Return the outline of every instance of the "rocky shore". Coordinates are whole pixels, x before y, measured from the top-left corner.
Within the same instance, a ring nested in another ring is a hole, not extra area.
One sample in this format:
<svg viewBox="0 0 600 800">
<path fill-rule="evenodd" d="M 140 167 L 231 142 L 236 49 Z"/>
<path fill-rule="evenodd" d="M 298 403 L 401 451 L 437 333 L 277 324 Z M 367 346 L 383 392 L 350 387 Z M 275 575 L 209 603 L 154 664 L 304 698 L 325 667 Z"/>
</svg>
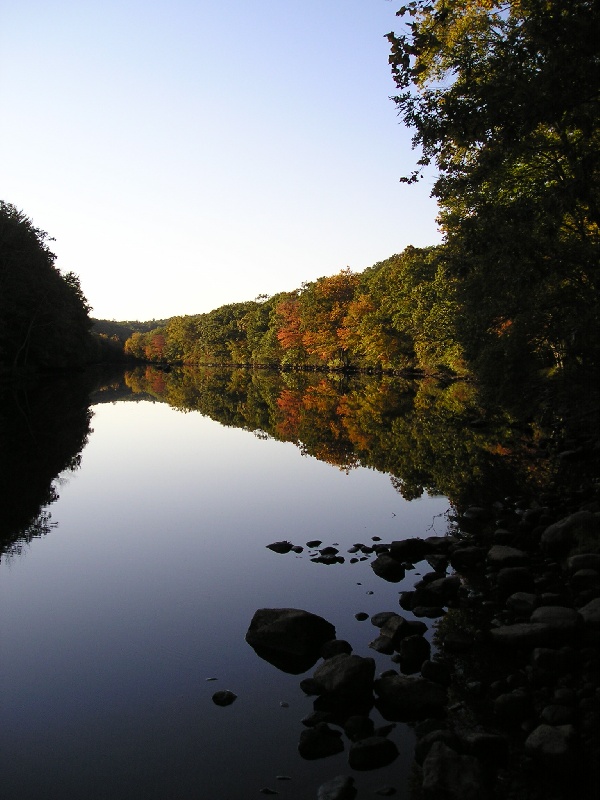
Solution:
<svg viewBox="0 0 600 800">
<path fill-rule="evenodd" d="M 413 800 L 563 800 L 598 796 L 600 682 L 600 505 L 590 496 L 568 506 L 509 500 L 467 509 L 456 521 L 450 535 L 353 546 L 349 560 L 370 558 L 373 571 L 384 580 L 398 583 L 418 565 L 422 574 L 411 590 L 400 593 L 398 611 L 373 614 L 373 650 L 390 656 L 390 669 L 376 676 L 374 659 L 354 654 L 350 643 L 336 639 L 334 626 L 319 617 L 297 609 L 263 609 L 256 612 L 246 638 L 259 655 L 284 670 L 301 675 L 322 659 L 311 676 L 301 681 L 302 690 L 314 699 L 313 711 L 304 718 L 298 751 L 304 759 L 321 758 L 341 751 L 348 740 L 350 770 L 375 769 L 393 762 L 398 753 L 390 735 L 397 721 L 412 725 L 416 735 L 412 792 Z M 320 800 L 346 800 L 357 796 L 352 774 L 338 776 L 319 790 Z M 348 557 L 312 541 L 314 562 L 335 564 Z M 282 541 L 268 546 L 277 553 L 297 552 L 303 548 Z M 376 728 L 369 715 L 374 706 L 389 724 Z M 378 794 L 391 797 L 400 787 L 383 785 Z"/>
</svg>

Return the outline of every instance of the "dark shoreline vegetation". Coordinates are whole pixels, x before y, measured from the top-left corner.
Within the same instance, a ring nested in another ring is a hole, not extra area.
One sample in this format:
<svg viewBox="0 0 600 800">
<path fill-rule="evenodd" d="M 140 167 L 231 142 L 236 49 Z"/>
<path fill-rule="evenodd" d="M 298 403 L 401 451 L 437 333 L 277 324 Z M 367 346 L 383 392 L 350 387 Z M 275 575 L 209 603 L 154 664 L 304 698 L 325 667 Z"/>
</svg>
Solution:
<svg viewBox="0 0 600 800">
<path fill-rule="evenodd" d="M 386 472 L 406 499 L 416 498 L 425 490 L 447 496 L 454 509 L 447 535 L 437 542 L 360 544 L 386 580 L 424 559 L 433 568 L 400 603 L 403 610 L 435 609 L 437 654 L 418 663 L 419 678 L 444 688 L 444 702 L 411 719 L 417 729 L 414 798 L 559 798 L 596 796 L 598 785 L 600 543 L 599 418 L 600 201 L 598 49 L 600 14 L 591 0 L 537 0 L 465 3 L 412 1 L 401 9 L 405 33 L 388 35 L 400 117 L 413 129 L 421 157 L 410 184 L 433 164 L 443 243 L 434 247 L 410 248 L 358 273 L 347 269 L 288 291 L 198 314 L 148 322 L 92 320 L 77 275 L 59 273 L 45 233 L 11 204 L 0 204 L 0 434 L 2 446 L 2 552 L 9 553 L 52 528 L 48 507 L 56 497 L 56 475 L 76 466 L 90 431 L 90 402 L 151 398 L 265 436 L 295 443 L 304 453 L 345 469 L 364 466 Z M 406 668 L 409 638 L 418 653 L 422 635 L 413 627 L 410 637 L 388 628 L 382 643 Z M 128 362 L 144 365 L 108 380 L 92 367 Z M 402 677 L 387 675 L 366 690 L 395 697 Z M 318 723 L 343 726 L 336 709 Z M 340 738 L 320 726 L 325 741 Z"/>
</svg>

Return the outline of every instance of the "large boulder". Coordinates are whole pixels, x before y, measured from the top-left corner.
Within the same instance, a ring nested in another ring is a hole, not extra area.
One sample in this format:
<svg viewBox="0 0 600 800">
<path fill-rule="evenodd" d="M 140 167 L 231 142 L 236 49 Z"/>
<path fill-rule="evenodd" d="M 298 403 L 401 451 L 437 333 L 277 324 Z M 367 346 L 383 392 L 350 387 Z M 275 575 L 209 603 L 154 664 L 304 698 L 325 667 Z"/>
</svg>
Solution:
<svg viewBox="0 0 600 800">
<path fill-rule="evenodd" d="M 378 696 L 377 707 L 384 718 L 389 720 L 408 721 L 419 720 L 442 715 L 447 701 L 447 689 L 441 685 L 420 677 L 407 677 L 399 675 L 387 675 L 375 681 L 375 691 Z"/>
<path fill-rule="evenodd" d="M 354 697 L 372 693 L 375 670 L 375 661 L 371 658 L 364 658 L 360 656 L 342 653 L 326 660 L 314 672 L 313 679 L 320 692 L 348 697 Z"/>
<path fill-rule="evenodd" d="M 423 763 L 422 797 L 427 800 L 483 800 L 489 796 L 481 766 L 478 760 L 472 756 L 466 755 L 460 755 L 442 741 L 437 741 L 431 747 L 428 754 Z"/>
<path fill-rule="evenodd" d="M 401 581 L 405 576 L 405 570 L 402 564 L 387 553 L 380 553 L 371 563 L 371 567 L 377 576 L 389 582 L 396 583 Z"/>
<path fill-rule="evenodd" d="M 589 511 L 578 511 L 549 526 L 541 535 L 541 545 L 544 551 L 551 557 L 560 557 L 566 555 L 572 547 L 580 542 L 597 541 L 600 536 L 600 513 L 593 513 Z"/>
<path fill-rule="evenodd" d="M 335 627 L 323 618 L 308 611 L 291 608 L 264 608 L 256 611 L 252 619 L 245 638 L 258 655 L 284 671 L 296 674 L 304 672 L 316 663 L 322 647 L 326 642 L 335 639 Z"/>
</svg>

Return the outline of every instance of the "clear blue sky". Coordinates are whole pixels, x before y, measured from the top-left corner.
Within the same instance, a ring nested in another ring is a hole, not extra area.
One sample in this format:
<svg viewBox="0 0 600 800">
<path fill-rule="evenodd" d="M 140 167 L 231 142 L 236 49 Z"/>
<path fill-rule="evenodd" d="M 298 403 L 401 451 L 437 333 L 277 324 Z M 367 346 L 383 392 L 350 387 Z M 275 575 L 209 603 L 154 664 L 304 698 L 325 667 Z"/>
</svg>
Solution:
<svg viewBox="0 0 600 800">
<path fill-rule="evenodd" d="M 435 204 L 429 197 L 432 179 L 412 187 L 398 182 L 418 158 L 389 98 L 395 91 L 388 63 L 389 46 L 384 34 L 402 27 L 393 0 L 61 0 L 20 0 L 0 3 L 0 198 L 15 205 L 53 236 L 58 268 L 77 272 L 95 316 L 112 319 L 148 319 L 203 312 L 222 305 L 298 287 L 304 281 L 335 273 L 347 266 L 358 272 L 411 244 L 421 246 L 439 242 Z"/>
</svg>

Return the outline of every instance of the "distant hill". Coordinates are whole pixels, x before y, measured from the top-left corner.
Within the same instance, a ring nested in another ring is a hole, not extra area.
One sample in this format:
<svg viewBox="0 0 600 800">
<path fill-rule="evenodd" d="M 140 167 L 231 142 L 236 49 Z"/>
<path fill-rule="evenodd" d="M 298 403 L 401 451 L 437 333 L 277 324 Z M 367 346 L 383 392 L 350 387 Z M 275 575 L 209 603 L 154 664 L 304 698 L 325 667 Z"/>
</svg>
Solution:
<svg viewBox="0 0 600 800">
<path fill-rule="evenodd" d="M 128 321 L 100 320 L 92 318 L 92 332 L 101 335 L 111 338 L 115 336 L 123 343 L 135 332 L 140 332 L 144 333 L 153 330 L 166 324 L 168 319 L 144 321 Z"/>
</svg>

